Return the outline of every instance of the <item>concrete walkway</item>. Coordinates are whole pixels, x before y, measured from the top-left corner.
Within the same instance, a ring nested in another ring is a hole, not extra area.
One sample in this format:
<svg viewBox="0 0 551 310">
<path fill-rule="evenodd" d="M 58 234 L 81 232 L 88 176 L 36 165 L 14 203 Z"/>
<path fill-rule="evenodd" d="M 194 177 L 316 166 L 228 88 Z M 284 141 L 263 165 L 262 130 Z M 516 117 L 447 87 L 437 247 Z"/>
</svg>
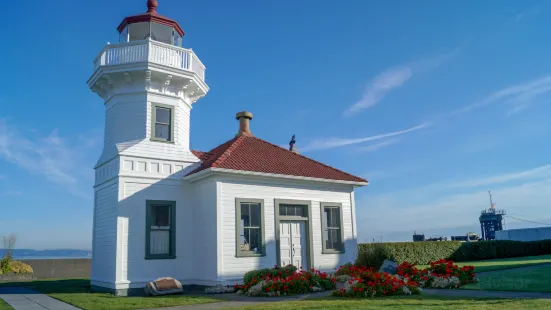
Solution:
<svg viewBox="0 0 551 310">
<path fill-rule="evenodd" d="M 7 303 L 15 310 L 46 310 L 44 309 L 53 310 L 78 310 L 80 309 L 55 299 L 43 294 L 41 294 L 29 289 L 21 287 L 0 287 L 0 299 L 3 299 Z"/>
</svg>

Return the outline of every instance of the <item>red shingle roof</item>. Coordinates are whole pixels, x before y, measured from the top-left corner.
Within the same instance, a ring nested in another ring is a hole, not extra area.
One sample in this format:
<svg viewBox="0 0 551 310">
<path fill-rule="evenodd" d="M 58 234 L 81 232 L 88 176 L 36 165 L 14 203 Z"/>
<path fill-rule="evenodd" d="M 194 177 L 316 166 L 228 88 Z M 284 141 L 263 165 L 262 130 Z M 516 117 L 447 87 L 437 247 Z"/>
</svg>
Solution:
<svg viewBox="0 0 551 310">
<path fill-rule="evenodd" d="M 243 135 L 232 139 L 220 145 L 208 152 L 192 151 L 202 162 L 200 166 L 186 175 L 191 175 L 209 168 L 219 168 L 246 171 L 316 178 L 325 179 L 367 183 L 368 181 L 323 164 L 258 138 L 250 136 Z"/>
</svg>

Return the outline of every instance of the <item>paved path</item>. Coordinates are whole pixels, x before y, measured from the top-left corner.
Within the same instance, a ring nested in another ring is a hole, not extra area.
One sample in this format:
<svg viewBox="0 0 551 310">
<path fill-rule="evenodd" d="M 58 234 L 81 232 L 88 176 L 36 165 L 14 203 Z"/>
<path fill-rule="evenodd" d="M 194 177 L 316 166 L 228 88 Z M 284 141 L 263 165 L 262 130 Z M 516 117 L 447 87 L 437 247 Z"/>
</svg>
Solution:
<svg viewBox="0 0 551 310">
<path fill-rule="evenodd" d="M 53 310 L 78 310 L 80 309 L 55 299 L 43 294 L 41 294 L 29 289 L 21 287 L 0 287 L 0 298 L 7 302 L 10 306 L 16 310 L 46 310 L 44 309 Z"/>
</svg>

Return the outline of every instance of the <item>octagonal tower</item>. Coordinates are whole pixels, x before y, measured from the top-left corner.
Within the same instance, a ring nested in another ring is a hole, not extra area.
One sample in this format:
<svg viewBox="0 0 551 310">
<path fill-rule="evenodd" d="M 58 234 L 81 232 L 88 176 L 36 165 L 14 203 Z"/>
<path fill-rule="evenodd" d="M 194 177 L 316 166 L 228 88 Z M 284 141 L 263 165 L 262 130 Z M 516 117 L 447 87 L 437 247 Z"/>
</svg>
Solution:
<svg viewBox="0 0 551 310">
<path fill-rule="evenodd" d="M 140 156 L 161 156 L 165 160 L 198 161 L 189 150 L 189 137 L 190 111 L 193 104 L 210 90 L 205 82 L 205 67 L 192 49 L 181 48 L 184 32 L 177 22 L 157 13 L 157 0 L 149 0 L 147 3 L 148 11 L 142 14 L 126 17 L 118 27 L 120 43 L 116 44 L 106 44 L 94 61 L 94 72 L 88 81 L 89 88 L 103 99 L 105 104 L 105 125 L 104 148 L 96 167 L 103 165 L 117 155 Z"/>
</svg>

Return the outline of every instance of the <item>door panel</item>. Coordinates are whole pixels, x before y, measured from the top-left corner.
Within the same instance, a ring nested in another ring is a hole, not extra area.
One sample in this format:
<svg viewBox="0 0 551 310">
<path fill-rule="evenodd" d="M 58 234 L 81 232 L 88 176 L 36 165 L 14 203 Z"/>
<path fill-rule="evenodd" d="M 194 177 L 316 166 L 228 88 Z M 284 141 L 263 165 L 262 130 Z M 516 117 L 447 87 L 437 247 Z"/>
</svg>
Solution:
<svg viewBox="0 0 551 310">
<path fill-rule="evenodd" d="M 307 269 L 307 242 L 306 227 L 305 223 L 301 221 L 293 222 L 282 222 L 280 224 L 280 250 L 281 266 L 285 266 L 291 264 L 298 268 Z"/>
<path fill-rule="evenodd" d="M 280 222 L 280 262 L 281 266 L 286 266 L 292 263 L 291 231 L 291 223 L 287 222 Z"/>
</svg>

